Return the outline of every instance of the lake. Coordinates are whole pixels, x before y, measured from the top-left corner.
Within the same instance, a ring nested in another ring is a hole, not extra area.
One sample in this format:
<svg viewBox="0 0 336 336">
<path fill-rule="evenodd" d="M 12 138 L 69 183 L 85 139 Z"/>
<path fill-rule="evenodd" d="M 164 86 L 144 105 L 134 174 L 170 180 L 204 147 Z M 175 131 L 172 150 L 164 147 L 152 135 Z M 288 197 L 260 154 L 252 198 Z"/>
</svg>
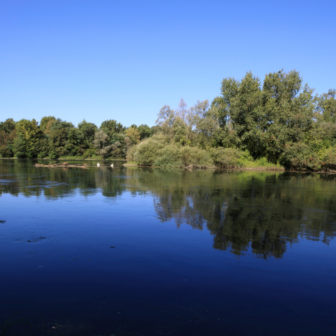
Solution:
<svg viewBox="0 0 336 336">
<path fill-rule="evenodd" d="M 269 172 L 224 172 L 205 170 L 200 171 L 126 168 L 116 161 L 112 170 L 109 162 L 101 162 L 101 167 L 96 167 L 96 161 L 87 161 L 88 169 L 34 167 L 34 160 L 0 160 L 0 258 L 1 276 L 0 335 L 86 335 L 90 336 L 157 335 L 335 335 L 336 324 L 336 176 L 324 174 L 309 174 Z"/>
</svg>

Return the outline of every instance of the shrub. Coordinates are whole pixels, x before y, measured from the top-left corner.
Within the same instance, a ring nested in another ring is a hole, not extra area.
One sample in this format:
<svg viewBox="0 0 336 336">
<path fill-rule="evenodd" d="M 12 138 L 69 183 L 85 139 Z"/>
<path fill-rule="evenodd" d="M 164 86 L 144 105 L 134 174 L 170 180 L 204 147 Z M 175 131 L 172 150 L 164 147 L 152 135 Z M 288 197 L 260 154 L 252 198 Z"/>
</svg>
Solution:
<svg viewBox="0 0 336 336">
<path fill-rule="evenodd" d="M 229 148 L 224 148 L 220 147 L 222 148 L 217 148 L 213 150 L 212 155 L 215 165 L 219 167 L 219 168 L 228 169 L 229 169 L 241 167 L 244 165 L 240 162 L 240 159 L 248 159 L 248 153 L 244 153 L 243 151 L 237 149 Z"/>
<path fill-rule="evenodd" d="M 49 154 L 49 157 L 52 159 L 57 159 L 58 157 L 58 153 L 56 151 L 52 150 Z"/>
<path fill-rule="evenodd" d="M 324 151 L 324 152 L 322 155 L 323 164 L 323 168 L 336 169 L 336 148 L 334 147 L 332 147 L 328 149 Z"/>
<path fill-rule="evenodd" d="M 47 157 L 47 153 L 42 152 L 40 153 L 39 153 L 37 157 L 39 158 L 43 158 Z"/>
<path fill-rule="evenodd" d="M 155 167 L 156 166 L 165 167 L 182 167 L 183 163 L 180 158 L 180 151 L 178 147 L 174 145 L 168 145 L 163 148 L 159 150 L 158 150 L 157 154 L 158 156 L 154 162 Z"/>
<path fill-rule="evenodd" d="M 286 170 L 292 169 L 297 170 L 303 170 L 307 169 L 312 170 L 317 170 L 321 168 L 321 162 L 317 154 L 306 144 L 302 142 L 297 143 L 290 143 L 286 145 L 283 153 L 280 158 L 280 163 L 284 166 Z"/>
<path fill-rule="evenodd" d="M 128 162 L 132 162 L 135 161 L 134 156 L 135 152 L 136 154 L 137 146 L 132 146 L 128 148 L 126 158 Z"/>
<path fill-rule="evenodd" d="M 88 158 L 94 155 L 95 153 L 95 149 L 88 149 L 84 152 L 83 156 L 83 160 L 84 159 Z"/>
<path fill-rule="evenodd" d="M 152 138 L 149 138 L 142 142 L 136 146 L 136 151 L 133 155 L 136 162 L 137 162 L 141 165 L 145 165 L 149 166 L 153 165 L 153 164 L 156 159 L 158 155 L 158 151 L 164 147 L 164 143 L 156 140 Z"/>
<path fill-rule="evenodd" d="M 180 150 L 180 158 L 184 166 L 194 165 L 202 167 L 213 167 L 214 163 L 208 151 L 196 147 L 192 147 L 186 146 L 187 147 L 182 147 Z"/>
</svg>

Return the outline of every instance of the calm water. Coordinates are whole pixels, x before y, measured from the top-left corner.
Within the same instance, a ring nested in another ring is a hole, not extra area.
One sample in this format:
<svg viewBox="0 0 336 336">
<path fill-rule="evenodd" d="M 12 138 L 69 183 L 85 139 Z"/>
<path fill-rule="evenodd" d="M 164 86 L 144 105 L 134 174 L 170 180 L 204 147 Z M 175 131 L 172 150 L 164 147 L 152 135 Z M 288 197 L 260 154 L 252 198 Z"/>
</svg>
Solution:
<svg viewBox="0 0 336 336">
<path fill-rule="evenodd" d="M 0 162 L 0 220 L 7 222 L 0 224 L 0 298 L 0 324 L 10 317 L 5 326 L 13 324 L 4 335 L 162 335 L 335 335 L 336 319 L 336 176 L 325 175 L 249 172 L 230 172 L 163 170 L 149 170 L 126 168 L 116 161 L 114 170 L 107 166 L 95 167 L 95 162 L 86 170 L 77 168 L 61 169 L 35 168 L 32 161 L 4 160 Z"/>
</svg>

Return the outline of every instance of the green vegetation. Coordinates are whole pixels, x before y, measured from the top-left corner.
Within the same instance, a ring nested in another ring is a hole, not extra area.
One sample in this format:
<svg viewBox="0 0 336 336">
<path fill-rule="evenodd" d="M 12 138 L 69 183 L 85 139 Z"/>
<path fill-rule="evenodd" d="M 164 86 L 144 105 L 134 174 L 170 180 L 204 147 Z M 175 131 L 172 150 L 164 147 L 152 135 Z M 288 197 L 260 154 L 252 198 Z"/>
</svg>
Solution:
<svg viewBox="0 0 336 336">
<path fill-rule="evenodd" d="M 336 91 L 332 90 L 320 96 L 313 94 L 313 90 L 302 83 L 302 79 L 297 71 L 285 72 L 283 70 L 266 75 L 263 83 L 250 72 L 240 81 L 233 78 L 227 78 L 222 81 L 221 95 L 215 98 L 211 104 L 207 101 L 200 102 L 188 109 L 183 99 L 175 110 L 166 105 L 160 111 L 154 127 L 145 125 L 125 127 L 113 119 L 104 121 L 99 128 L 95 125 L 84 120 L 76 127 L 71 123 L 52 117 L 44 117 L 39 124 L 34 120 L 22 120 L 15 122 L 10 118 L 0 124 L 0 157 L 39 158 L 47 158 L 56 159 L 61 157 L 74 158 L 123 158 L 142 166 L 179 167 L 194 166 L 212 168 L 256 168 L 277 169 L 282 167 L 286 169 L 318 171 L 324 169 L 336 169 Z"/>
<path fill-rule="evenodd" d="M 266 75 L 263 84 L 249 72 L 241 81 L 231 78 L 223 79 L 221 89 L 221 95 L 215 98 L 211 104 L 207 101 L 199 102 L 188 110 L 182 99 L 176 111 L 165 105 L 159 113 L 154 136 L 139 143 L 130 150 L 127 159 L 136 162 L 140 165 L 172 167 L 194 165 L 201 167 L 240 168 L 253 168 L 278 169 L 282 167 L 289 170 L 307 170 L 316 171 L 324 169 L 336 169 L 336 90 L 331 90 L 322 96 L 314 95 L 312 89 L 302 83 L 302 79 L 297 71 L 286 72 L 280 71 Z"/>
<path fill-rule="evenodd" d="M 27 158 L 72 159 L 97 159 L 106 158 L 125 159 L 128 148 L 146 137 L 152 135 L 152 130 L 146 125 L 141 125 L 138 127 L 134 125 L 127 129 L 122 125 L 114 120 L 108 120 L 103 122 L 99 128 L 95 125 L 84 120 L 76 127 L 71 123 L 51 117 L 43 117 L 39 124 L 36 120 L 29 120 L 23 119 L 17 122 L 12 119 L 8 119 L 4 122 L 0 122 L 0 157 L 5 158 L 17 157 L 18 158 Z"/>
</svg>

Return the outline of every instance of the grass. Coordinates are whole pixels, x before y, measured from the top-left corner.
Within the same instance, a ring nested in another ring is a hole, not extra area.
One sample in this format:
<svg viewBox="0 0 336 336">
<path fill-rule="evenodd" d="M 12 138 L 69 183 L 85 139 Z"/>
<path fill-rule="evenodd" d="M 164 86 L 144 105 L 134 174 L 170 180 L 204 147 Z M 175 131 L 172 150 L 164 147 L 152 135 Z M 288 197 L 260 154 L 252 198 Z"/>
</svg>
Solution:
<svg viewBox="0 0 336 336">
<path fill-rule="evenodd" d="M 279 164 L 280 163 L 275 164 L 268 162 L 266 158 L 262 158 L 255 160 L 250 160 L 243 158 L 242 158 L 238 160 L 238 161 L 241 166 L 242 169 L 255 169 L 282 170 L 285 168 Z"/>
</svg>

